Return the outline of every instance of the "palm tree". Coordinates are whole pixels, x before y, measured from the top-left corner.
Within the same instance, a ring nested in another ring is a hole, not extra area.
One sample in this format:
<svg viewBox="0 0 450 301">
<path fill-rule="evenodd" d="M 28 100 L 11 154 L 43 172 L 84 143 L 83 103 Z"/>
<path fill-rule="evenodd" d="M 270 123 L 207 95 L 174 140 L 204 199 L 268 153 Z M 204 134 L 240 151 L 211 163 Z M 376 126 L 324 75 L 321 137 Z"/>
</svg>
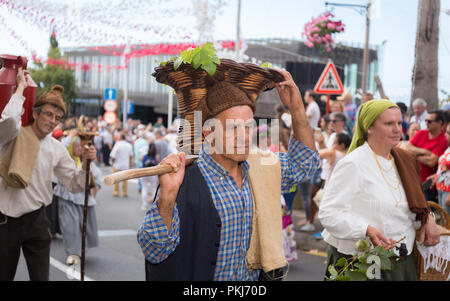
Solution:
<svg viewBox="0 0 450 301">
<path fill-rule="evenodd" d="M 433 110 L 438 109 L 439 105 L 438 94 L 438 59 L 439 37 L 439 26 L 440 4 L 440 0 L 419 0 L 418 13 L 418 21 L 416 38 L 415 55 L 412 83 L 411 104 L 417 98 L 422 98 L 426 100 L 428 104 L 428 110 Z"/>
</svg>

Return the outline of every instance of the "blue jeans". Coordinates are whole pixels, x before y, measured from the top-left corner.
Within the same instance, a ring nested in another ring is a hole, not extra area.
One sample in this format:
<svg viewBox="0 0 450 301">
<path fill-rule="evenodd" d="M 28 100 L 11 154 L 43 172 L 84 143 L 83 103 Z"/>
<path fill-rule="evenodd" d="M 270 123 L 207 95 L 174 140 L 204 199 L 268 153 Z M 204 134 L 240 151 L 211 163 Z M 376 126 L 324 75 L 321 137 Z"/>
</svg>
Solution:
<svg viewBox="0 0 450 301">
<path fill-rule="evenodd" d="M 299 183 L 297 187 L 301 195 L 303 202 L 303 208 L 305 211 L 306 215 L 306 219 L 309 220 L 310 211 L 311 195 L 312 183 L 309 181 L 306 181 Z"/>
<path fill-rule="evenodd" d="M 288 208 L 289 213 L 292 213 L 292 207 L 294 198 L 296 194 L 296 191 L 292 192 L 283 194 L 284 200 L 285 198 L 286 205 Z"/>
</svg>

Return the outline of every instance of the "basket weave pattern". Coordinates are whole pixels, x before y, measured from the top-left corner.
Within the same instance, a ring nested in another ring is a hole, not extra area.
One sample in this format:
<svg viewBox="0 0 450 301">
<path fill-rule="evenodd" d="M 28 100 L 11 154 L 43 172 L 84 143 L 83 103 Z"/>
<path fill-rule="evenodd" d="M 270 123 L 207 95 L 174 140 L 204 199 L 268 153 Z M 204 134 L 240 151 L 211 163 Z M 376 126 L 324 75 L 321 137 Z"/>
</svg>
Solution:
<svg viewBox="0 0 450 301">
<path fill-rule="evenodd" d="M 194 136 L 201 134 L 202 120 L 194 120 L 194 113 L 199 107 L 204 106 L 207 98 L 209 89 L 218 82 L 225 81 L 242 90 L 248 97 L 251 101 L 255 102 L 261 93 L 274 88 L 276 83 L 284 81 L 283 75 L 279 72 L 273 69 L 260 67 L 254 64 L 246 63 L 238 63 L 232 60 L 226 59 L 221 59 L 221 63 L 217 67 L 216 73 L 211 76 L 201 68 L 196 69 L 190 64 L 182 63 L 177 70 L 174 70 L 174 61 L 169 62 L 156 68 L 153 74 L 157 82 L 166 84 L 175 90 L 178 100 L 178 105 L 180 116 L 190 123 L 190 130 L 185 130 L 185 125 L 180 125 L 178 136 L 178 149 L 187 153 L 197 154 L 200 149 L 204 139 L 198 139 L 194 142 Z"/>
</svg>

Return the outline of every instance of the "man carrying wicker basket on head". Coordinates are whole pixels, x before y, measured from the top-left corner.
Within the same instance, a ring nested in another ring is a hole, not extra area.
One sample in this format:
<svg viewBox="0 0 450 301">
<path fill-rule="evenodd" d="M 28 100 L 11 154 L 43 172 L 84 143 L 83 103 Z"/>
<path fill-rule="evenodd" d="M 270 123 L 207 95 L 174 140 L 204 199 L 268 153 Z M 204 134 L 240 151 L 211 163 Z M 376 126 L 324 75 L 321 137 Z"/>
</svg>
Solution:
<svg viewBox="0 0 450 301">
<path fill-rule="evenodd" d="M 146 259 L 146 280 L 216 280 L 225 281 L 272 280 L 285 278 L 287 271 L 287 262 L 283 253 L 280 193 L 288 192 L 293 185 L 311 176 L 318 166 L 320 161 L 313 141 L 312 133 L 307 120 L 300 92 L 289 73 L 222 59 L 213 77 L 205 71 L 184 63 L 175 71 L 172 63 L 156 68 L 155 76 L 158 82 L 167 84 L 176 90 L 179 102 L 180 114 L 189 124 L 195 131 L 194 112 L 201 112 L 201 124 L 204 141 L 199 157 L 194 164 L 185 167 L 185 153 L 199 147 L 196 143 L 187 144 L 178 155 L 171 155 L 160 163 L 172 165 L 177 171 L 159 176 L 160 186 L 159 200 L 150 208 L 138 232 L 138 240 Z M 251 134 L 247 126 L 253 122 L 256 100 L 260 93 L 276 87 L 282 102 L 291 112 L 293 123 L 293 133 L 287 153 L 273 154 L 250 151 Z M 245 134 L 243 140 L 237 142 L 240 131 Z M 190 136 L 180 131 L 185 141 Z"/>
</svg>

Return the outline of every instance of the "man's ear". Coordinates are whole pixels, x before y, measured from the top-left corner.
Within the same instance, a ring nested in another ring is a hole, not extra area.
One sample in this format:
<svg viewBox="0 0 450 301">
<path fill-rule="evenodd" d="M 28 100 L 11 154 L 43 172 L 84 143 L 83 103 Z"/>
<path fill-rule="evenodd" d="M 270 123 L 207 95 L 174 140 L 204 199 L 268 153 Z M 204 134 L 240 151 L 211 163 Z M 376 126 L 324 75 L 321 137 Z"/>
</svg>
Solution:
<svg viewBox="0 0 450 301">
<path fill-rule="evenodd" d="M 38 118 L 39 114 L 36 110 L 32 110 L 32 122 L 35 122 Z"/>
<path fill-rule="evenodd" d="M 212 146 L 213 146 L 214 140 L 214 139 L 213 135 L 210 134 L 214 132 L 214 128 L 213 127 L 210 129 L 202 129 L 202 133 L 204 140 Z"/>
</svg>

